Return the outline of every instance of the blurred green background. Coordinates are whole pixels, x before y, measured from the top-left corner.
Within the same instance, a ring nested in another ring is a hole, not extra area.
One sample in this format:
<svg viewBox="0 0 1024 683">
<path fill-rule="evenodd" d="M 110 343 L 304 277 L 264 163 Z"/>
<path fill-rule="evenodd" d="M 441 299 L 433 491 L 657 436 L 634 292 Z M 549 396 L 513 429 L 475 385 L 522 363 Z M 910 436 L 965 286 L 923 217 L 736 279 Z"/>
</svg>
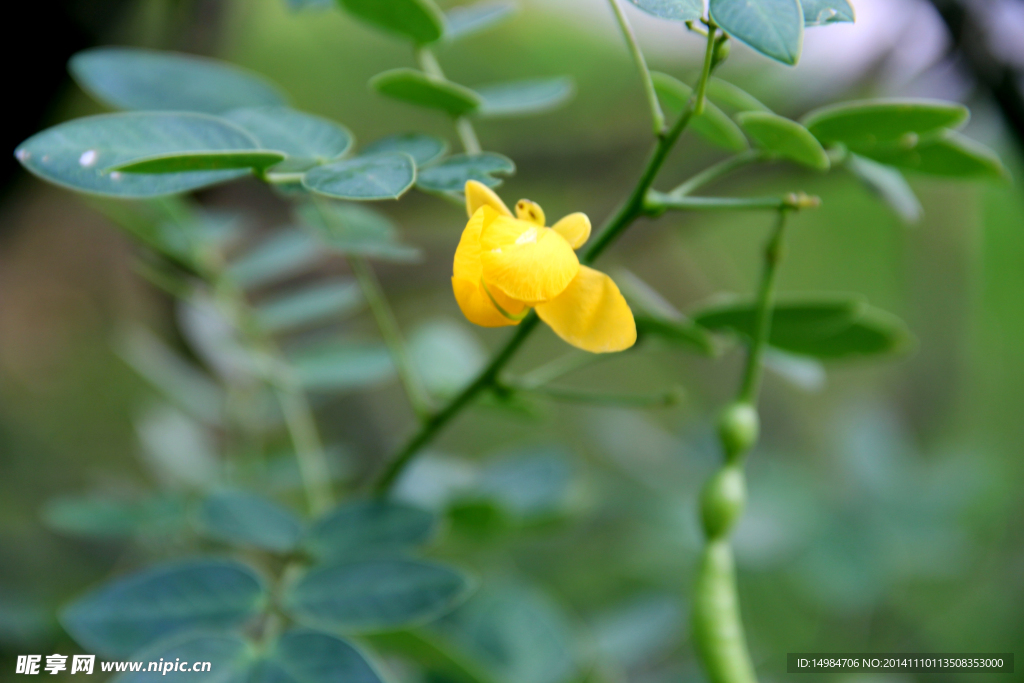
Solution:
<svg viewBox="0 0 1024 683">
<path fill-rule="evenodd" d="M 783 292 L 854 291 L 907 321 L 918 340 L 914 353 L 885 362 L 828 364 L 825 379 L 769 371 L 762 398 L 764 439 L 749 461 L 750 504 L 736 536 L 740 592 L 752 655 L 764 681 L 783 680 L 786 652 L 1007 652 L 1024 643 L 1024 419 L 1024 193 L 1019 183 L 963 184 L 911 176 L 925 212 L 909 227 L 843 169 L 821 176 L 778 163 L 750 170 L 712 188 L 716 194 L 757 194 L 801 190 L 823 197 L 822 208 L 795 217 L 779 284 Z M 642 393 L 678 383 L 687 389 L 682 405 L 668 409 L 632 410 L 541 403 L 532 417 L 476 407 L 449 429 L 401 485 L 404 497 L 451 510 L 450 531 L 434 551 L 474 569 L 489 582 L 532 586 L 560 613 L 577 665 L 512 672 L 517 683 L 559 683 L 585 676 L 596 651 L 611 682 L 702 681 L 686 636 L 687 594 L 700 538 L 694 497 L 718 461 L 711 417 L 736 390 L 740 353 L 711 360 L 655 343 L 570 376 L 565 386 Z M 2 196 L 0 249 L 0 680 L 13 679 L 15 654 L 79 651 L 55 622 L 55 608 L 105 577 L 158 558 L 210 549 L 183 532 L 126 540 L 82 539 L 51 531 L 40 520 L 45 502 L 61 495 L 104 491 L 131 496 L 160 484 L 140 455 L 137 420 L 154 393 L 117 354 L 114 339 L 128 322 L 143 323 L 187 354 L 170 300 L 132 272 L 133 245 L 82 198 L 21 174 Z M 649 124 L 641 90 L 604 1 L 532 1 L 502 27 L 439 52 L 449 78 L 467 84 L 570 73 L 578 90 L 572 104 L 552 114 L 479 126 L 483 147 L 513 157 L 519 170 L 498 192 L 509 202 L 529 196 L 553 218 L 583 210 L 598 224 L 630 187 L 648 148 Z M 421 129 L 457 142 L 447 120 L 376 96 L 365 85 L 374 73 L 415 63 L 406 45 L 359 25 L 332 9 L 291 12 L 282 0 L 131 0 L 110 8 L 92 28 L 96 42 L 196 51 L 253 68 L 287 89 L 297 107 L 339 120 L 365 142 L 390 133 Z M 855 2 L 861 21 L 856 26 L 819 29 L 799 68 L 789 73 L 737 46 L 723 73 L 788 117 L 828 101 L 886 94 L 962 97 L 976 113 L 967 133 L 997 148 L 1015 179 L 1021 177 L 1019 150 L 992 105 L 945 58 L 941 24 L 923 2 Z M 679 214 L 640 223 L 601 261 L 602 270 L 627 267 L 685 312 L 716 293 L 752 290 L 768 216 Z M 496 348 L 507 332 L 465 327 L 449 287 L 451 256 L 466 218 L 459 208 L 412 193 L 386 209 L 427 258 L 419 264 L 378 269 L 404 328 L 414 338 L 439 320 L 462 326 L 486 348 Z M 357 482 L 380 463 L 412 427 L 413 417 L 397 384 L 322 402 L 321 426 L 349 481 Z M 543 477 L 558 503 L 525 529 L 488 520 L 488 509 L 453 503 L 446 494 L 466 471 L 505 455 L 532 451 L 563 454 Z M 239 210 L 257 231 L 286 223 L 287 207 L 264 186 L 248 180 L 204 192 L 204 205 Z M 686 78 L 698 63 L 699 39 L 632 13 L 653 67 Z M 688 134 L 663 174 L 663 190 L 721 157 L 715 149 Z M 65 79 L 35 129 L 101 109 Z M 568 350 L 547 330 L 536 335 L 513 365 L 523 372 Z M 905 675 L 829 677 L 850 682 L 919 680 Z M 370 337 L 373 324 L 364 316 L 348 325 Z M 395 678 L 415 680 L 416 672 L 396 664 Z M 952 673 L 929 681 L 974 680 Z"/>
</svg>

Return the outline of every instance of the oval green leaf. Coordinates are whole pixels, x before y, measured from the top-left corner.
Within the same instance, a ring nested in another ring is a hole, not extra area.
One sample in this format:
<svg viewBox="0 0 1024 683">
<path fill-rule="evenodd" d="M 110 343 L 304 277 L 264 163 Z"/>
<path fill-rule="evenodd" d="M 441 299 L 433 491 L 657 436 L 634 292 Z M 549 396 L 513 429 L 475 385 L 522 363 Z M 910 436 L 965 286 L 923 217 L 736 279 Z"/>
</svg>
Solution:
<svg viewBox="0 0 1024 683">
<path fill-rule="evenodd" d="M 282 634 L 265 657 L 255 665 L 255 675 L 249 680 L 282 683 L 384 683 L 384 679 L 361 651 L 349 642 L 330 634 L 303 628 L 292 628 Z"/>
<path fill-rule="evenodd" d="M 879 145 L 897 142 L 909 134 L 920 136 L 946 128 L 959 127 L 969 119 L 968 108 L 956 103 L 921 99 L 909 100 L 868 100 L 848 102 L 821 108 L 808 113 L 802 120 L 803 125 L 823 143 L 841 143 L 858 152 Z"/>
<path fill-rule="evenodd" d="M 256 309 L 256 317 L 263 330 L 273 334 L 304 328 L 332 319 L 341 319 L 361 308 L 364 302 L 359 286 L 353 280 L 340 280 L 320 283 L 304 287 L 295 291 L 289 291 L 270 300 L 262 302 Z"/>
<path fill-rule="evenodd" d="M 241 624 L 262 610 L 268 595 L 260 577 L 246 565 L 230 560 L 193 560 L 155 566 L 136 574 L 119 578 L 102 586 L 66 607 L 60 615 L 63 626 L 87 651 L 113 657 L 125 657 L 159 639 L 189 630 L 230 628 Z"/>
<path fill-rule="evenodd" d="M 210 495 L 201 502 L 197 514 L 197 523 L 206 536 L 235 545 L 256 547 L 280 553 L 287 552 L 294 548 L 302 533 L 302 523 L 292 513 L 274 502 L 254 494 L 240 491 L 222 491 Z"/>
<path fill-rule="evenodd" d="M 477 87 L 475 91 L 483 100 L 478 113 L 481 118 L 498 118 L 522 116 L 547 112 L 560 106 L 569 100 L 575 91 L 572 79 L 566 77 L 556 78 L 533 79 L 494 84 Z"/>
<path fill-rule="evenodd" d="M 708 80 L 706 94 L 708 98 L 736 112 L 751 111 L 760 111 L 771 112 L 770 108 L 753 96 L 734 84 L 713 76 Z"/>
<path fill-rule="evenodd" d="M 256 656 L 256 649 L 237 634 L 189 633 L 162 641 L 133 655 L 146 663 L 141 671 L 123 673 L 111 679 L 117 683 L 161 683 L 168 680 L 167 673 L 160 670 L 148 671 L 148 663 L 162 660 L 172 666 L 177 662 L 201 665 L 201 669 L 185 673 L 171 672 L 199 683 L 219 683 L 225 681 L 245 680 L 245 675 Z M 203 666 L 209 661 L 209 669 Z"/>
<path fill-rule="evenodd" d="M 761 148 L 772 153 L 823 172 L 831 167 L 829 157 L 816 138 L 799 123 L 769 112 L 742 112 L 736 118 L 739 124 L 749 137 Z"/>
<path fill-rule="evenodd" d="M 385 346 L 379 344 L 350 343 L 330 345 L 298 352 L 290 358 L 294 372 L 301 383 L 309 390 L 338 393 L 366 388 L 383 384 L 394 378 L 395 370 L 390 354 Z"/>
<path fill-rule="evenodd" d="M 418 260 L 421 255 L 417 248 L 400 242 L 396 226 L 386 215 L 369 207 L 355 204 L 332 203 L 305 207 L 300 212 L 303 221 L 314 229 L 330 249 L 343 254 L 361 256 L 366 258 L 406 263 Z"/>
<path fill-rule="evenodd" d="M 418 168 L 442 157 L 448 151 L 448 143 L 437 136 L 415 133 L 408 133 L 389 136 L 376 141 L 365 148 L 362 154 L 366 156 L 388 152 L 399 152 L 407 154 L 413 158 Z"/>
<path fill-rule="evenodd" d="M 416 169 L 414 159 L 405 153 L 389 152 L 368 156 L 363 156 L 316 167 L 305 174 L 302 181 L 304 186 L 311 191 L 333 198 L 360 201 L 399 199 L 416 181 Z"/>
<path fill-rule="evenodd" d="M 515 164 L 505 156 L 490 152 L 485 152 L 475 155 L 454 155 L 439 163 L 423 168 L 417 177 L 417 187 L 432 192 L 463 192 L 467 180 L 476 180 L 490 187 L 498 187 L 502 182 L 498 175 L 510 175 L 515 172 Z"/>
<path fill-rule="evenodd" d="M 749 146 L 746 138 L 738 126 L 723 112 L 707 98 L 702 115 L 692 117 L 690 125 L 695 131 L 711 143 L 729 150 L 738 152 L 746 150 Z M 669 112 L 678 114 L 682 112 L 692 93 L 692 88 L 671 76 L 660 72 L 651 72 L 653 83 L 659 98 Z"/>
<path fill-rule="evenodd" d="M 78 53 L 69 61 L 69 70 L 80 86 L 96 99 L 116 109 L 129 110 L 190 111 L 217 114 L 236 108 L 285 104 L 285 98 L 278 89 L 259 75 L 221 61 L 173 52 L 163 52 L 137 48 L 107 47 L 90 49 Z"/>
<path fill-rule="evenodd" d="M 104 173 L 119 172 L 138 174 L 163 174 L 199 171 L 212 171 L 232 169 L 252 169 L 261 172 L 285 159 L 285 155 L 275 151 L 243 150 L 218 152 L 182 152 L 145 157 L 104 169 Z"/>
<path fill-rule="evenodd" d="M 198 171 L 154 175 L 105 171 L 136 160 L 186 152 L 234 152 L 259 148 L 254 139 L 234 124 L 209 115 L 192 113 L 136 112 L 94 116 L 73 120 L 45 130 L 29 138 L 16 149 L 15 156 L 32 173 L 45 180 L 79 192 L 126 198 L 144 198 L 181 193 L 247 175 L 248 170 Z"/>
<path fill-rule="evenodd" d="M 284 107 L 239 108 L 226 113 L 225 117 L 250 133 L 264 149 L 282 152 L 291 159 L 312 161 L 322 163 L 342 156 L 349 150 L 353 141 L 352 134 L 343 126 L 327 119 Z"/>
<path fill-rule="evenodd" d="M 836 23 L 851 23 L 855 21 L 854 9 L 848 0 L 801 0 L 803 11 L 805 26 L 810 27 L 821 26 Z"/>
<path fill-rule="evenodd" d="M 48 528 L 59 533 L 79 537 L 108 539 L 127 538 L 140 534 L 170 532 L 179 531 L 185 518 L 183 503 L 177 499 L 161 497 L 137 501 L 124 501 L 94 496 L 62 497 L 48 501 L 42 511 L 42 520 Z"/>
<path fill-rule="evenodd" d="M 845 160 L 845 167 L 875 193 L 907 223 L 915 223 L 919 220 L 923 210 L 917 197 L 902 174 L 898 170 L 852 153 L 848 153 Z"/>
<path fill-rule="evenodd" d="M 444 36 L 445 40 L 451 42 L 482 32 L 493 27 L 510 16 L 516 11 L 515 3 L 498 0 L 493 2 L 478 2 L 453 8 L 447 12 Z"/>
<path fill-rule="evenodd" d="M 804 20 L 799 0 L 709 0 L 710 16 L 728 35 L 739 40 L 768 57 L 788 65 L 794 65 L 798 62 L 802 48 Z"/>
<path fill-rule="evenodd" d="M 472 590 L 472 583 L 468 577 L 453 568 L 431 562 L 401 558 L 377 558 L 341 563 L 313 569 L 286 590 L 283 603 L 293 617 L 312 626 L 344 632 L 373 632 L 407 627 L 436 619 L 463 602 Z"/>
<path fill-rule="evenodd" d="M 354 16 L 380 29 L 411 40 L 419 44 L 431 43 L 441 38 L 444 30 L 444 15 L 432 0 L 338 0 L 341 7 Z"/>
<path fill-rule="evenodd" d="M 661 18 L 680 21 L 694 21 L 700 19 L 703 14 L 703 0 L 629 0 L 632 4 L 650 14 Z"/>
<path fill-rule="evenodd" d="M 476 111 L 483 102 L 478 94 L 466 87 L 441 78 L 433 77 L 412 68 L 400 68 L 384 72 L 373 77 L 370 81 L 370 87 L 380 93 L 397 100 L 423 107 L 441 110 L 454 117 L 459 117 Z"/>
<path fill-rule="evenodd" d="M 430 539 L 436 529 L 436 520 L 433 514 L 422 509 L 401 503 L 373 500 L 345 502 L 316 520 L 307 534 L 305 548 L 314 556 L 321 559 L 336 559 L 369 552 L 396 551 L 421 545 Z"/>
<path fill-rule="evenodd" d="M 955 178 L 1003 178 L 1006 172 L 998 156 L 985 146 L 952 130 L 946 130 L 938 134 L 921 139 L 912 137 L 901 143 L 876 146 L 859 151 L 862 155 L 891 166 L 927 174 Z"/>
</svg>

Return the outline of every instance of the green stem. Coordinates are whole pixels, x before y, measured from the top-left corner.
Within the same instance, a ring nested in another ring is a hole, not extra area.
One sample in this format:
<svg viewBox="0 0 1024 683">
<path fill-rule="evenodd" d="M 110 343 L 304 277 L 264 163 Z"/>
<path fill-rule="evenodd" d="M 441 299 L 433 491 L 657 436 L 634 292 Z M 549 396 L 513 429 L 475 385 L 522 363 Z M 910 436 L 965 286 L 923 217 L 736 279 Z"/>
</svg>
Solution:
<svg viewBox="0 0 1024 683">
<path fill-rule="evenodd" d="M 545 386 L 525 386 L 521 384 L 511 382 L 504 385 L 509 390 L 535 394 L 557 401 L 563 402 L 607 406 L 640 408 L 647 407 L 666 407 L 677 405 L 682 398 L 682 391 L 680 387 L 653 394 L 624 394 L 598 393 L 565 388 Z"/>
<path fill-rule="evenodd" d="M 695 175 L 666 194 L 675 197 L 681 197 L 691 194 L 698 189 L 745 166 L 765 159 L 766 155 L 762 151 L 752 149 L 725 159 L 711 166 Z"/>
<path fill-rule="evenodd" d="M 466 117 L 456 117 L 455 126 L 466 154 L 479 154 L 482 150 L 474 127 L 470 119 Z M 422 46 L 416 49 L 416 57 L 421 69 L 430 76 L 440 79 L 446 79 L 444 72 L 432 50 L 426 46 Z"/>
<path fill-rule="evenodd" d="M 651 113 L 654 135 L 661 135 L 664 131 L 666 123 L 664 114 L 656 92 L 651 74 L 631 26 L 618 0 L 608 0 L 640 75 L 646 97 Z"/>
<path fill-rule="evenodd" d="M 306 490 L 311 513 L 316 516 L 330 508 L 333 503 L 333 498 L 330 486 L 330 474 L 324 449 L 317 429 L 313 412 L 303 391 L 294 382 L 281 382 L 275 389 L 275 396 L 281 408 L 290 437 L 294 447 L 302 481 Z"/>
<path fill-rule="evenodd" d="M 540 319 L 532 313 L 520 324 L 511 338 L 496 354 L 489 365 L 476 376 L 463 390 L 423 424 L 397 452 L 373 486 L 377 495 L 385 495 L 418 451 L 433 439 L 440 430 L 480 393 L 493 386 L 500 372 L 536 327 Z M 634 189 L 626 200 L 609 220 L 579 260 L 586 264 L 591 263 L 630 225 L 644 213 L 644 199 L 666 158 L 692 117 L 697 98 L 693 96 L 680 117 L 666 134 L 659 138 Z M 702 80 L 696 91 L 703 93 L 706 79 L 710 76 L 710 63 L 713 53 L 715 31 L 713 27 L 709 33 Z"/>
<path fill-rule="evenodd" d="M 574 351 L 557 358 L 520 376 L 516 382 L 517 387 L 528 389 L 540 387 L 575 371 L 607 358 L 608 354 L 593 354 L 584 352 Z"/>
<path fill-rule="evenodd" d="M 395 363 L 401 381 L 414 410 L 421 419 L 425 419 L 430 413 L 432 402 L 412 361 L 395 316 L 382 290 L 380 283 L 373 270 L 363 257 L 349 255 L 348 262 L 374 317 L 381 334 Z"/>
<path fill-rule="evenodd" d="M 654 191 L 650 191 L 645 202 L 645 210 L 652 215 L 659 215 L 667 210 L 704 211 L 765 210 L 778 211 L 787 208 L 794 208 L 794 196 L 774 197 L 738 198 L 728 197 L 692 197 L 686 196 L 678 197 Z"/>
</svg>

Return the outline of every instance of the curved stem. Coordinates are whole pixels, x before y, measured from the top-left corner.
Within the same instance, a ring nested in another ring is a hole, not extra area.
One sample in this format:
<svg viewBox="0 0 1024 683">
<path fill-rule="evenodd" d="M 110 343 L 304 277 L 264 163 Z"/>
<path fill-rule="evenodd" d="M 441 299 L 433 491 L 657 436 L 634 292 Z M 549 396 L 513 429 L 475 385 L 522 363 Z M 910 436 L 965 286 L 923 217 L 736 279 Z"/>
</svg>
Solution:
<svg viewBox="0 0 1024 683">
<path fill-rule="evenodd" d="M 724 197 L 693 197 L 685 196 L 679 197 L 650 190 L 645 202 L 645 208 L 650 214 L 658 215 L 667 210 L 702 211 L 767 210 L 777 211 L 793 207 L 796 200 L 796 195 L 789 195 L 781 197 L 760 197 L 746 198 Z M 811 197 L 806 199 L 814 201 Z"/>
<path fill-rule="evenodd" d="M 670 197 L 685 197 L 700 188 L 745 166 L 765 159 L 766 155 L 761 151 L 751 149 L 717 163 L 700 172 L 667 193 Z"/>
<path fill-rule="evenodd" d="M 651 113 L 654 135 L 660 135 L 665 130 L 666 121 L 654 86 L 652 77 L 636 38 L 631 26 L 620 5 L 618 0 L 608 0 L 640 75 L 646 97 Z"/>
</svg>

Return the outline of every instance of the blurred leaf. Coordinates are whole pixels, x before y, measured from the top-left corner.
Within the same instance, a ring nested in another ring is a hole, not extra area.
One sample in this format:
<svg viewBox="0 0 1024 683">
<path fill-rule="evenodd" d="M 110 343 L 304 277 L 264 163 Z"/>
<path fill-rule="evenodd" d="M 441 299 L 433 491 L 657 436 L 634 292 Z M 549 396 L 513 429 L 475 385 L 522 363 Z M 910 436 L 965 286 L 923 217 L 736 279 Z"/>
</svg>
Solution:
<svg viewBox="0 0 1024 683">
<path fill-rule="evenodd" d="M 224 490 L 211 494 L 201 502 L 197 515 L 199 526 L 207 536 L 232 544 L 255 547 L 281 553 L 292 550 L 302 534 L 302 523 L 293 514 L 273 501 L 248 492 Z"/>
<path fill-rule="evenodd" d="M 229 277 L 243 288 L 255 288 L 265 286 L 298 274 L 323 257 L 326 252 L 315 237 L 303 230 L 292 228 L 276 232 L 229 264 L 227 271 Z"/>
<path fill-rule="evenodd" d="M 842 22 L 851 23 L 855 22 L 854 9 L 848 0 L 800 0 L 802 5 L 805 25 L 807 27 L 821 26 L 829 24 Z"/>
<path fill-rule="evenodd" d="M 648 13 L 661 18 L 682 21 L 694 21 L 700 19 L 703 14 L 703 0 L 630 0 L 631 3 Z"/>
<path fill-rule="evenodd" d="M 187 633 L 166 640 L 162 640 L 140 652 L 132 653 L 139 661 L 154 662 L 161 660 L 170 663 L 180 660 L 184 663 L 210 662 L 209 671 L 189 672 L 185 674 L 172 673 L 172 678 L 177 676 L 201 683 L 222 683 L 245 680 L 245 675 L 256 656 L 256 648 L 236 634 Z M 166 671 L 145 671 L 147 663 L 140 672 L 128 672 L 114 676 L 109 680 L 119 683 L 155 683 L 168 680 Z"/>
<path fill-rule="evenodd" d="M 446 514 L 452 533 L 463 536 L 475 543 L 484 543 L 499 537 L 516 526 L 508 512 L 496 501 L 491 499 L 469 497 L 455 500 L 449 506 Z"/>
<path fill-rule="evenodd" d="M 859 153 L 883 164 L 928 174 L 956 178 L 1003 178 L 1006 172 L 999 157 L 991 149 L 952 130 L 946 130 L 937 135 L 911 140 L 906 144 L 898 143 L 862 149 Z"/>
<path fill-rule="evenodd" d="M 243 150 L 209 152 L 184 152 L 147 156 L 104 169 L 104 173 L 121 172 L 136 174 L 163 174 L 202 171 L 213 171 L 229 169 L 252 169 L 261 172 L 285 159 L 285 155 L 274 151 Z"/>
<path fill-rule="evenodd" d="M 472 582 L 465 575 L 447 566 L 419 560 L 400 558 L 378 558 L 349 562 L 314 568 L 287 589 L 283 601 L 285 607 L 293 617 L 305 623 L 342 632 L 372 632 L 396 629 L 431 621 L 446 613 L 465 600 L 472 588 Z"/>
<path fill-rule="evenodd" d="M 690 124 L 693 130 L 712 143 L 729 150 L 738 152 L 746 150 L 749 146 L 743 133 L 731 119 L 709 100 L 705 100 L 705 110 L 701 115 L 692 117 Z M 682 112 L 692 93 L 692 89 L 687 85 L 667 74 L 659 72 L 651 72 L 653 82 L 659 98 L 668 111 L 675 114 Z"/>
<path fill-rule="evenodd" d="M 186 152 L 208 152 L 245 150 L 258 147 L 250 135 L 229 122 L 204 114 L 185 113 L 139 112 L 86 117 L 64 123 L 32 136 L 17 148 L 16 156 L 23 166 L 42 179 L 79 192 L 126 198 L 154 197 L 181 193 L 247 175 L 248 170 L 199 171 L 156 175 L 130 174 L 105 170 L 137 159 Z"/>
<path fill-rule="evenodd" d="M 314 556 L 321 559 L 336 559 L 368 552 L 395 551 L 422 545 L 428 541 L 435 531 L 436 520 L 433 514 L 425 510 L 405 504 L 378 500 L 362 500 L 343 503 L 316 520 L 309 531 L 305 543 L 306 549 Z"/>
<path fill-rule="evenodd" d="M 476 155 L 454 155 L 440 162 L 422 169 L 417 179 L 417 186 L 422 189 L 435 192 L 463 192 L 467 180 L 476 180 L 490 187 L 498 187 L 502 181 L 496 175 L 512 175 L 515 171 L 515 164 L 508 158 L 492 152 L 484 152 Z"/>
<path fill-rule="evenodd" d="M 516 584 L 486 587 L 459 609 L 430 627 L 501 683 L 563 683 L 577 674 L 572 633 L 566 618 L 557 607 L 538 591 Z"/>
<path fill-rule="evenodd" d="M 306 224 L 311 224 L 329 248 L 343 254 L 396 262 L 409 262 L 418 260 L 421 255 L 417 247 L 400 243 L 397 229 L 392 221 L 384 214 L 370 207 L 356 204 L 332 203 L 307 204 L 299 209 L 300 215 Z"/>
<path fill-rule="evenodd" d="M 159 497 L 135 501 L 124 501 L 93 494 L 85 496 L 64 496 L 48 501 L 42 511 L 42 520 L 47 527 L 59 533 L 80 537 L 106 539 L 128 538 L 139 534 L 168 532 L 180 528 L 184 520 L 184 507 L 179 499 Z"/>
<path fill-rule="evenodd" d="M 204 490 L 220 481 L 220 468 L 212 435 L 200 425 L 176 409 L 166 405 L 152 407 L 136 421 L 136 430 L 142 446 L 143 459 L 161 482 L 169 486 Z"/>
<path fill-rule="evenodd" d="M 368 639 L 377 649 L 400 654 L 432 672 L 441 674 L 445 680 L 450 680 L 456 683 L 498 683 L 478 665 L 453 648 L 440 637 L 422 628 L 409 631 L 398 631 L 370 635 Z"/>
<path fill-rule="evenodd" d="M 352 134 L 344 127 L 330 120 L 281 106 L 236 109 L 229 112 L 224 116 L 250 133 L 264 149 L 282 152 L 289 157 L 288 165 L 294 160 L 321 163 L 340 157 L 349 150 L 353 142 Z"/>
<path fill-rule="evenodd" d="M 177 317 L 180 330 L 194 352 L 222 378 L 230 382 L 251 383 L 262 378 L 265 362 L 257 355 L 261 352 L 254 349 L 242 339 L 234 321 L 208 291 L 196 289 L 190 299 L 177 301 Z"/>
<path fill-rule="evenodd" d="M 257 74 L 224 62 L 175 52 L 163 52 L 137 48 L 103 47 L 78 52 L 69 62 L 69 70 L 80 86 L 96 99 L 116 109 L 133 110 L 189 111 L 215 114 L 241 107 L 284 105 L 286 100 L 277 88 Z"/>
<path fill-rule="evenodd" d="M 709 80 L 707 85 L 706 94 L 710 99 L 720 103 L 724 106 L 738 112 L 749 111 L 758 111 L 771 112 L 769 108 L 754 97 L 734 84 L 713 76 Z"/>
<path fill-rule="evenodd" d="M 238 626 L 257 614 L 264 606 L 267 594 L 263 581 L 246 565 L 230 560 L 196 559 L 158 565 L 137 573 L 108 582 L 65 608 L 60 615 L 63 626 L 86 650 L 108 657 L 125 657 L 161 638 L 193 629 L 217 629 Z"/>
<path fill-rule="evenodd" d="M 337 0 L 346 11 L 379 29 L 399 35 L 420 44 L 432 43 L 442 37 L 444 29 L 444 15 L 432 0 L 389 0 L 385 2 L 378 0 Z"/>
<path fill-rule="evenodd" d="M 906 223 L 916 223 L 920 218 L 923 210 L 917 197 L 903 176 L 898 170 L 852 153 L 848 153 L 845 160 L 846 167 L 870 189 L 874 192 Z"/>
<path fill-rule="evenodd" d="M 281 635 L 264 658 L 256 664 L 255 675 L 250 680 L 280 683 L 384 683 L 384 679 L 362 652 L 349 642 L 330 634 L 303 628 L 292 628 Z"/>
<path fill-rule="evenodd" d="M 482 32 L 494 26 L 507 18 L 516 11 L 516 3 L 497 0 L 479 2 L 455 7 L 449 10 L 446 15 L 446 26 L 444 34 L 444 40 L 452 42 Z"/>
<path fill-rule="evenodd" d="M 821 171 L 829 170 L 830 164 L 829 157 L 815 137 L 797 122 L 768 112 L 742 112 L 736 118 L 742 128 L 760 148 L 796 162 Z"/>
<path fill-rule="evenodd" d="M 522 116 L 546 112 L 561 106 L 572 97 L 574 90 L 573 80 L 567 77 L 522 80 L 479 86 L 474 89 L 482 100 L 478 114 L 483 118 L 497 118 Z"/>
<path fill-rule="evenodd" d="M 462 116 L 476 111 L 482 104 L 480 96 L 472 90 L 456 83 L 432 76 L 411 68 L 399 68 L 384 72 L 373 77 L 370 81 L 370 87 L 382 94 L 409 104 L 443 111 L 454 117 Z"/>
<path fill-rule="evenodd" d="M 677 344 L 682 344 L 705 355 L 714 355 L 716 351 L 713 341 L 707 331 L 678 311 L 656 291 L 632 272 L 624 269 L 617 269 L 614 278 L 633 310 L 638 333 L 641 337 L 646 334 Z"/>
<path fill-rule="evenodd" d="M 567 451 L 558 447 L 540 447 L 521 450 L 491 462 L 483 469 L 474 489 L 478 495 L 495 500 L 514 517 L 525 520 L 550 516 L 564 508 L 572 477 L 572 470 Z"/>
<path fill-rule="evenodd" d="M 392 380 L 395 374 L 395 369 L 387 348 L 383 344 L 346 343 L 305 350 L 292 356 L 291 361 L 296 375 L 305 388 L 315 391 L 338 392 L 351 391 L 379 385 Z"/>
<path fill-rule="evenodd" d="M 387 152 L 399 152 L 407 154 L 413 158 L 418 168 L 442 157 L 448 151 L 448 143 L 444 140 L 435 136 L 416 133 L 408 133 L 389 136 L 376 141 L 365 148 L 363 152 L 364 157 Z"/>
<path fill-rule="evenodd" d="M 305 174 L 303 184 L 307 189 L 332 198 L 361 201 L 398 199 L 412 186 L 416 178 L 416 170 L 413 158 L 403 153 L 390 152 L 371 156 L 363 156 L 316 167 Z"/>
<path fill-rule="evenodd" d="M 678 599 L 670 595 L 651 595 L 629 601 L 601 614 L 594 627 L 596 646 L 602 657 L 606 657 L 619 666 L 628 669 L 642 665 L 672 650 L 680 640 L 683 615 Z"/>
<path fill-rule="evenodd" d="M 804 20 L 799 0 L 709 0 L 710 17 L 729 35 L 745 43 L 755 50 L 784 64 L 795 65 L 799 59 L 802 48 Z"/>
<path fill-rule="evenodd" d="M 800 356 L 784 352 L 778 349 L 769 347 L 763 358 L 764 367 L 800 390 L 811 393 L 819 391 L 824 388 L 827 378 L 825 368 L 819 360 L 805 356 Z"/>
<path fill-rule="evenodd" d="M 817 109 L 805 115 L 802 120 L 803 125 L 823 143 L 841 143 L 857 152 L 888 143 L 898 143 L 910 134 L 920 136 L 947 128 L 958 127 L 967 121 L 970 113 L 965 106 L 956 103 L 921 99 L 891 100 L 878 99 L 846 102 Z"/>
<path fill-rule="evenodd" d="M 772 316 L 770 342 L 772 346 L 791 353 L 828 360 L 852 357 L 898 353 L 907 349 L 911 342 L 911 336 L 903 323 L 893 316 L 868 306 L 861 298 L 836 296 L 783 300 L 776 303 Z M 714 331 L 731 331 L 747 338 L 751 337 L 755 319 L 755 307 L 752 302 L 737 300 L 703 309 L 693 316 L 697 323 Z"/>
<path fill-rule="evenodd" d="M 447 319 L 429 322 L 417 327 L 409 337 L 409 350 L 413 362 L 419 371 L 420 376 L 430 394 L 444 397 L 453 395 L 463 388 L 486 363 L 487 353 L 480 341 L 465 325 Z"/>
<path fill-rule="evenodd" d="M 340 319 L 360 309 L 364 302 L 358 284 L 351 280 L 337 280 L 302 287 L 261 303 L 256 312 L 257 319 L 264 330 L 270 333 L 279 333 L 305 327 L 332 319 Z"/>
</svg>

